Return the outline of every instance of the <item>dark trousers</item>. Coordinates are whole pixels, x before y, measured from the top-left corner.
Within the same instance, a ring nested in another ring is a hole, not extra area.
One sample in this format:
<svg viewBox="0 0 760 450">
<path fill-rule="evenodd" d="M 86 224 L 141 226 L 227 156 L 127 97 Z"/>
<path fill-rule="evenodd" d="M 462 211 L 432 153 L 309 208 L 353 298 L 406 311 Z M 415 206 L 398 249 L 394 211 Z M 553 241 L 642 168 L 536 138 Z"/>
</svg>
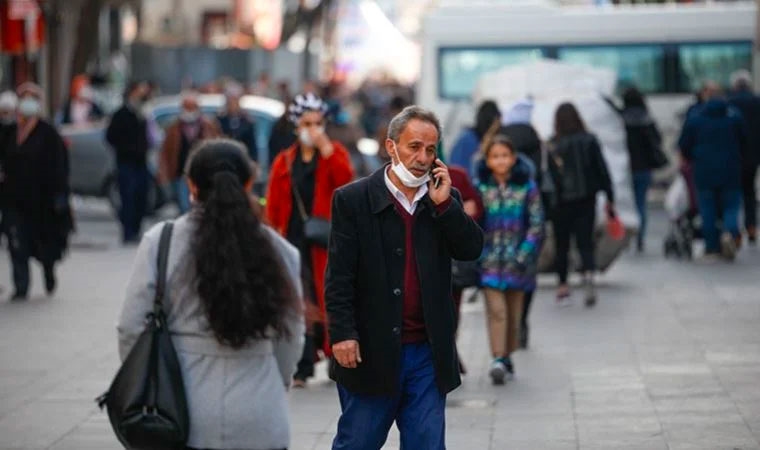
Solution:
<svg viewBox="0 0 760 450">
<path fill-rule="evenodd" d="M 723 189 L 706 189 L 698 187 L 697 195 L 699 204 L 699 209 L 702 221 L 702 231 L 705 242 L 705 248 L 707 253 L 717 253 L 720 249 L 720 241 L 719 230 L 717 224 L 718 220 L 722 218 L 723 231 L 728 232 L 735 237 L 739 237 L 739 214 L 741 206 L 742 196 L 739 188 Z"/>
<path fill-rule="evenodd" d="M 581 258 L 583 272 L 595 271 L 593 232 L 595 225 L 595 198 L 580 201 L 563 203 L 557 206 L 553 223 L 556 240 L 556 268 L 561 285 L 567 283 L 569 266 L 569 256 L 571 237 L 574 237 L 576 246 Z"/>
<path fill-rule="evenodd" d="M 28 292 L 30 285 L 30 275 L 29 260 L 34 253 L 40 261 L 46 273 L 53 273 L 55 260 L 50 254 L 50 250 L 41 242 L 37 242 L 33 229 L 41 224 L 31 223 L 24 215 L 9 209 L 3 211 L 4 215 L 3 222 L 8 241 L 12 266 L 13 280 L 16 293 L 25 296 Z"/>
<path fill-rule="evenodd" d="M 633 172 L 633 186 L 636 206 L 640 220 L 640 223 L 637 242 L 639 247 L 642 247 L 645 241 L 647 224 L 647 193 L 652 181 L 652 175 L 651 171 Z"/>
<path fill-rule="evenodd" d="M 355 394 L 338 384 L 338 389 L 342 413 L 338 423 L 338 431 L 333 443 L 333 450 L 379 450 L 385 442 L 390 428 L 395 421 L 400 433 L 400 449 L 405 450 L 443 450 L 445 446 L 445 397 L 437 388 L 431 350 L 427 343 L 420 344 L 407 344 L 402 346 L 401 365 L 399 376 L 399 393 L 391 396 L 378 396 Z"/>
<path fill-rule="evenodd" d="M 124 242 L 134 241 L 138 239 L 143 219 L 146 214 L 149 185 L 151 176 L 149 170 L 143 165 L 139 165 L 127 163 L 122 163 L 118 165 L 118 180 L 121 203 L 120 219 L 122 226 Z"/>
<path fill-rule="evenodd" d="M 752 168 L 747 169 L 742 172 L 742 185 L 745 220 L 745 228 L 749 229 L 757 227 L 757 203 L 756 180 L 758 169 L 757 165 Z"/>
</svg>

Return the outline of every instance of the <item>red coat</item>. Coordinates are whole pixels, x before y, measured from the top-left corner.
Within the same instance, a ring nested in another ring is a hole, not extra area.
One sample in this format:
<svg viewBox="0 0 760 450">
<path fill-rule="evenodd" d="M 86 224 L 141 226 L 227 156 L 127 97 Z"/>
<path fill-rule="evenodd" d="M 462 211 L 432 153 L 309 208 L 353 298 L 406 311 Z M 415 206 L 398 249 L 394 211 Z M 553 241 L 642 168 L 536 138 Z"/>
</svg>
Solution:
<svg viewBox="0 0 760 450">
<path fill-rule="evenodd" d="M 272 165 L 270 171 L 269 183 L 267 191 L 266 214 L 267 221 L 277 232 L 286 238 L 288 231 L 288 227 L 291 215 L 294 211 L 292 202 L 291 168 L 299 150 L 297 144 L 278 154 Z M 317 152 L 317 165 L 315 173 L 315 184 L 313 204 L 311 216 L 329 220 L 331 216 L 332 197 L 335 190 L 351 181 L 353 177 L 353 170 L 349 153 L 340 143 L 333 141 L 334 152 L 330 157 L 325 159 Z M 322 322 L 326 316 L 324 298 L 324 279 L 327 262 L 327 250 L 314 246 L 311 250 L 311 260 L 317 300 Z M 331 355 L 329 340 L 325 335 L 324 351 L 327 356 Z"/>
</svg>

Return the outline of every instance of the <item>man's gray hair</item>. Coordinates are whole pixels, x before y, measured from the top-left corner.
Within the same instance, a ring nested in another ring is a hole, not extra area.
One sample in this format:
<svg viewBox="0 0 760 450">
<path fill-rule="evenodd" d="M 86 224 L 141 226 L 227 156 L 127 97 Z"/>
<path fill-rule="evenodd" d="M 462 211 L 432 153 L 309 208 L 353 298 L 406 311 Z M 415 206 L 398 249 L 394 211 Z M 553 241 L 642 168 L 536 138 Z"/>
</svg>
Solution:
<svg viewBox="0 0 760 450">
<path fill-rule="evenodd" d="M 412 105 L 406 107 L 391 120 L 388 127 L 387 138 L 395 142 L 398 142 L 401 135 L 411 120 L 419 120 L 434 125 L 437 131 L 440 140 L 441 134 L 441 125 L 436 115 L 431 111 L 416 105 Z"/>
</svg>

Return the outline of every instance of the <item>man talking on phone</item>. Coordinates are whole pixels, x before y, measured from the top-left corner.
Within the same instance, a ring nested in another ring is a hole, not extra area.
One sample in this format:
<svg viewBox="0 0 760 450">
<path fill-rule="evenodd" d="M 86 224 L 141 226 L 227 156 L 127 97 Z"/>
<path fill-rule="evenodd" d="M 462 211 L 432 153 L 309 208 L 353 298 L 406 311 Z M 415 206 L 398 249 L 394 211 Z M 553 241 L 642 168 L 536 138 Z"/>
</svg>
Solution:
<svg viewBox="0 0 760 450">
<path fill-rule="evenodd" d="M 368 177 L 338 189 L 333 196 L 331 229 L 326 276 L 325 297 L 333 355 L 329 376 L 337 382 L 342 413 L 332 449 L 374 450 L 381 449 L 395 420 L 400 431 L 401 449 L 445 449 L 445 426 L 444 411 L 446 394 L 461 384 L 455 345 L 454 303 L 451 298 L 451 260 L 475 260 L 481 255 L 484 233 L 464 211 L 459 193 L 452 188 L 448 169 L 437 157 L 437 146 L 441 130 L 439 121 L 433 113 L 416 106 L 409 106 L 393 118 L 389 125 L 385 147 L 392 162 Z"/>
</svg>

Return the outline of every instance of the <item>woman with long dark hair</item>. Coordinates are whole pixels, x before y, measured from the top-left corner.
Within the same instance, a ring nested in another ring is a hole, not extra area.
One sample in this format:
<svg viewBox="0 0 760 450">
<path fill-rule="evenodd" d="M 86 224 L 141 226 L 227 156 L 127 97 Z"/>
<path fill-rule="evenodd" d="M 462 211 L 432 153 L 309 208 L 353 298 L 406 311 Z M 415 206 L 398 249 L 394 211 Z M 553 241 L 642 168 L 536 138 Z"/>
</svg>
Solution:
<svg viewBox="0 0 760 450">
<path fill-rule="evenodd" d="M 193 204 L 191 211 L 175 221 L 168 259 L 166 296 L 163 306 L 181 366 L 190 419 L 189 447 L 201 449 L 281 449 L 289 446 L 289 426 L 286 392 L 303 346 L 304 321 L 300 297 L 300 260 L 298 251 L 269 227 L 263 225 L 250 206 L 248 194 L 253 184 L 252 164 L 243 145 L 227 139 L 204 141 L 192 153 L 185 170 Z M 162 223 L 147 232 L 139 246 L 118 328 L 121 358 L 125 358 L 143 328 L 146 314 L 152 310 L 157 275 L 156 262 Z"/>
<path fill-rule="evenodd" d="M 557 252 L 556 267 L 560 283 L 557 295 L 558 305 L 569 305 L 570 289 L 568 283 L 568 256 L 570 248 L 570 240 L 573 235 L 581 257 L 586 306 L 591 307 L 596 303 L 596 294 L 593 277 L 595 268 L 593 235 L 596 217 L 596 194 L 601 191 L 605 192 L 608 202 L 608 214 L 614 215 L 614 195 L 610 175 L 597 138 L 587 131 L 579 113 L 572 103 L 563 103 L 558 108 L 555 115 L 555 134 L 550 143 L 549 159 L 557 189 L 557 203 L 554 214 L 553 221 Z"/>
</svg>

